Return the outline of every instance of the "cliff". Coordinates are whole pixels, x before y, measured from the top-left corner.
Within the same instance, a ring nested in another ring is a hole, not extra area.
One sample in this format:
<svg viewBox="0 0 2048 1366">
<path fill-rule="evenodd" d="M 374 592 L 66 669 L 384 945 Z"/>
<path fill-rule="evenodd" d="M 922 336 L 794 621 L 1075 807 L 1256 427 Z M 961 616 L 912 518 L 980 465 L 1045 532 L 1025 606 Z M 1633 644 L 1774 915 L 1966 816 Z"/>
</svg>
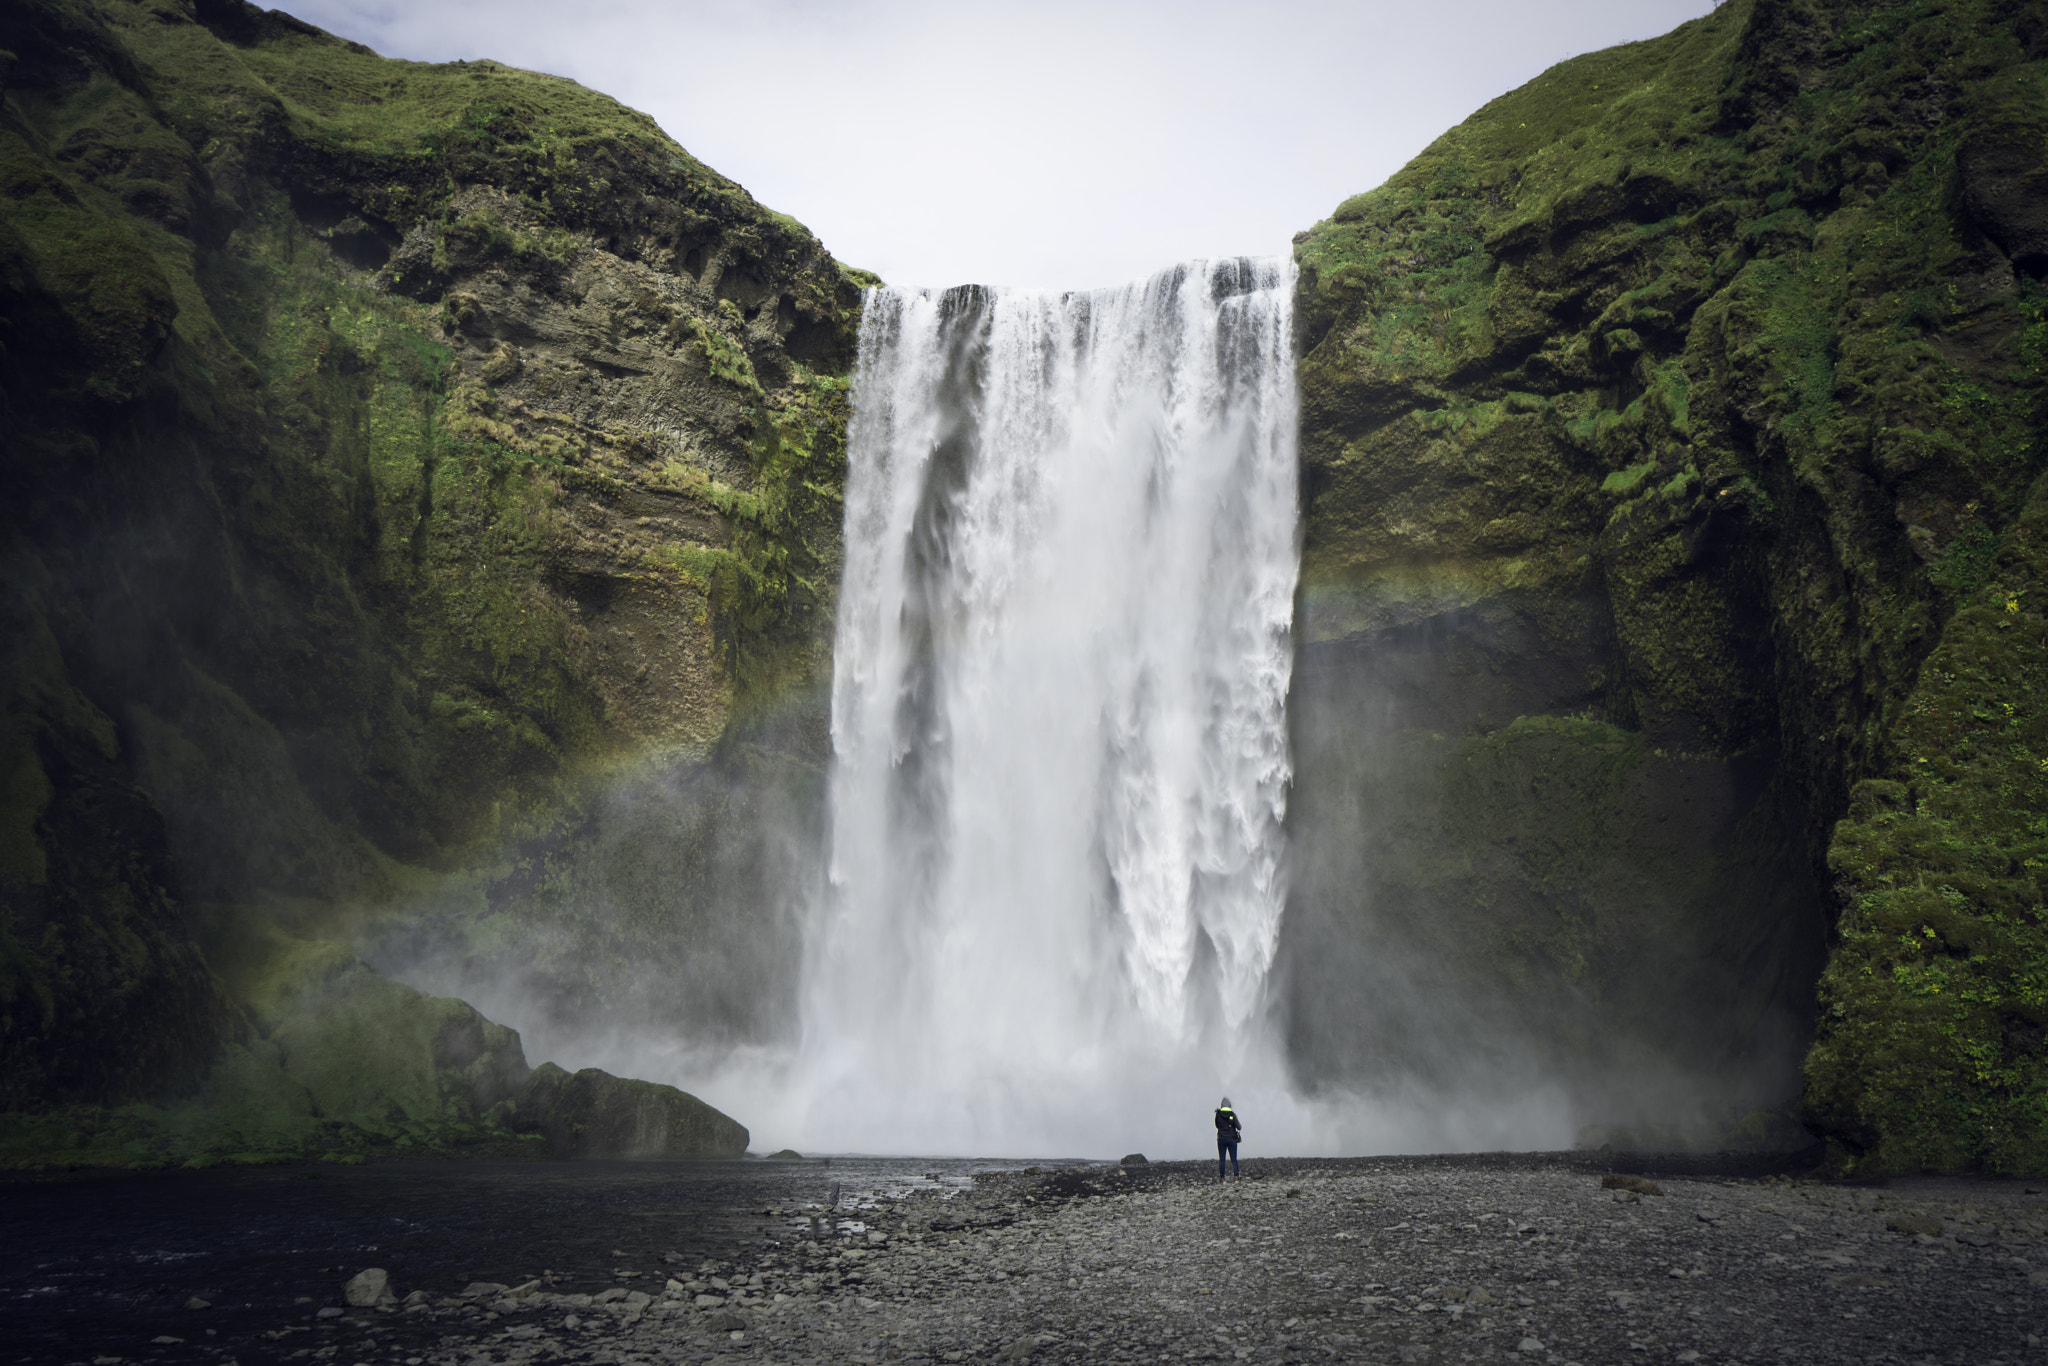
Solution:
<svg viewBox="0 0 2048 1366">
<path fill-rule="evenodd" d="M 1297 877 L 1287 925 L 1285 1009 L 1298 1064 L 1329 1086 L 1407 1069 L 1449 1088 L 1503 1089 L 1531 1071 L 1567 1092 L 1577 1113 L 1678 1141 L 1743 1141 L 1783 1127 L 1795 1092 L 1841 1171 L 2048 1167 L 2042 1051 L 2048 728 L 2041 569 L 2044 362 L 2048 349 L 2048 11 L 2038 4 L 1733 1 L 1662 38 L 1579 57 L 1489 104 L 1394 177 L 1298 238 L 1305 528 L 1295 701 Z"/>
<path fill-rule="evenodd" d="M 0 13 L 0 429 L 0 557 L 6 585 L 0 666 L 0 1110 L 190 1100 L 218 1081 L 221 1050 L 274 1048 L 280 1023 L 237 987 L 340 945 L 384 963 L 431 951 L 481 977 L 523 965 L 518 987 L 572 1013 L 599 1005 L 626 1013 L 659 986 L 732 1035 L 760 1028 L 788 986 L 790 928 L 772 912 L 774 879 L 806 876 L 763 828 L 816 822 L 849 370 L 862 275 L 838 266 L 809 232 L 694 160 L 644 116 L 564 80 L 484 62 L 400 63 L 240 0 L 24 0 Z M 576 851 L 621 835 L 620 792 L 670 834 L 565 896 Z"/>
<path fill-rule="evenodd" d="M 484 1017 L 509 1000 L 548 1034 L 643 1028 L 721 1048 L 785 1028 L 799 954 L 793 912 L 821 875 L 825 702 L 859 272 L 687 154 L 644 117 L 568 81 L 485 62 L 395 62 L 242 0 L 16 0 L 0 30 L 0 1161 L 169 1162 L 445 1148 L 663 1153 L 746 1141 L 744 1130 L 668 1089 L 528 1064 L 521 1039 Z M 1295 635 L 1291 890 L 1273 996 L 1303 1088 L 1420 1097 L 1460 1139 L 1524 1117 L 1570 1118 L 1587 1144 L 1787 1146 L 1821 1133 L 1838 1172 L 2044 1168 L 2047 1094 L 2048 627 L 2042 618 L 2044 367 L 2048 357 L 2048 7 L 2014 0 L 1734 0 L 1663 38 L 1576 58 L 1486 106 L 1393 178 L 1297 238 L 1304 546 Z M 379 966 L 483 1007 L 398 985 Z"/>
</svg>

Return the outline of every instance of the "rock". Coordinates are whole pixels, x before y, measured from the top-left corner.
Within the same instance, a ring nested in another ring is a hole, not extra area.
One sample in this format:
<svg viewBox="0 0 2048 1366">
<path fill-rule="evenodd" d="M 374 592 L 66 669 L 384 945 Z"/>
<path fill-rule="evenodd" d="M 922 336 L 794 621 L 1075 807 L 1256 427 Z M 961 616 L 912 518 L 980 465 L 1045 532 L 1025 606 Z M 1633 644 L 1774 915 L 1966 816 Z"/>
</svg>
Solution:
<svg viewBox="0 0 2048 1366">
<path fill-rule="evenodd" d="M 802 1154 L 792 1149 L 785 1149 L 769 1154 L 767 1160 L 802 1160 Z"/>
<path fill-rule="evenodd" d="M 1038 1335 L 1029 1335 L 1018 1339 L 1001 1350 L 997 1355 L 997 1360 L 1012 1361 L 1023 1360 L 1031 1356 L 1042 1344 Z"/>
<path fill-rule="evenodd" d="M 492 385 L 501 384 L 517 377 L 524 365 L 518 351 L 507 343 L 501 341 L 482 366 L 482 377 Z"/>
<path fill-rule="evenodd" d="M 1524 1354 L 1530 1354 L 1541 1353 L 1545 1351 L 1543 1343 L 1537 1338 L 1530 1336 L 1519 1340 L 1516 1350 Z"/>
<path fill-rule="evenodd" d="M 197 1296 L 191 1296 L 185 1303 L 183 1307 L 189 1311 L 203 1310 L 211 1308 L 211 1302 Z"/>
<path fill-rule="evenodd" d="M 169 1335 L 159 1335 L 150 1340 L 153 1345 L 176 1345 L 184 1343 L 184 1339 Z"/>
<path fill-rule="evenodd" d="M 744 1331 L 747 1325 L 744 1319 L 739 1315 L 730 1311 L 722 1311 L 709 1314 L 702 1323 L 709 1332 L 735 1332 Z"/>
<path fill-rule="evenodd" d="M 1658 1184 L 1644 1177 L 1622 1174 L 1610 1174 L 1602 1177 L 1601 1188 L 1606 1189 L 1627 1191 L 1642 1195 L 1661 1196 L 1666 1194 Z"/>
<path fill-rule="evenodd" d="M 1496 1302 L 1495 1298 L 1483 1288 L 1474 1288 L 1466 1298 L 1466 1303 L 1477 1306 L 1489 1305 Z"/>
<path fill-rule="evenodd" d="M 630 1310 L 638 1310 L 643 1309 L 652 1302 L 653 1297 L 645 1292 L 634 1290 L 626 1294 L 624 1298 L 625 1307 Z"/>
<path fill-rule="evenodd" d="M 725 1301 L 724 1297 L 708 1293 L 699 1293 L 694 1298 L 694 1306 L 701 1309 L 714 1309 L 724 1305 Z"/>
<path fill-rule="evenodd" d="M 458 1297 L 464 1299 L 475 1299 L 479 1298 L 494 1299 L 505 1294 L 510 1287 L 500 1283 L 484 1282 L 471 1282 L 458 1293 Z"/>
<path fill-rule="evenodd" d="M 342 1308 L 331 1306 L 325 1306 L 316 1311 L 315 1317 L 321 1319 L 339 1318 L 345 1312 Z"/>
<path fill-rule="evenodd" d="M 616 1077 L 592 1067 L 570 1074 L 555 1064 L 545 1063 L 533 1071 L 511 1105 L 510 1125 L 515 1131 L 543 1134 L 554 1156 L 568 1158 L 658 1158 L 737 1157 L 744 1153 L 749 1137 L 746 1128 L 693 1096 L 663 1084 Z"/>
<path fill-rule="evenodd" d="M 1909 1235 L 1923 1235 L 1930 1238 L 1939 1237 L 1943 1231 L 1943 1224 L 1941 1220 L 1930 1215 L 1911 1213 L 1901 1213 L 1889 1217 L 1886 1222 L 1886 1230 Z"/>
<path fill-rule="evenodd" d="M 1121 1159 L 1120 1165 L 1126 1167 L 1149 1165 L 1148 1160 L 1143 1153 L 1131 1153 Z"/>
<path fill-rule="evenodd" d="M 391 1273 L 377 1265 L 364 1272 L 356 1272 L 342 1288 L 342 1299 L 350 1309 L 366 1309 L 398 1297 L 391 1294 Z"/>
<path fill-rule="evenodd" d="M 594 1304 L 607 1304 L 626 1299 L 629 1293 L 624 1287 L 612 1287 L 591 1296 Z"/>
</svg>

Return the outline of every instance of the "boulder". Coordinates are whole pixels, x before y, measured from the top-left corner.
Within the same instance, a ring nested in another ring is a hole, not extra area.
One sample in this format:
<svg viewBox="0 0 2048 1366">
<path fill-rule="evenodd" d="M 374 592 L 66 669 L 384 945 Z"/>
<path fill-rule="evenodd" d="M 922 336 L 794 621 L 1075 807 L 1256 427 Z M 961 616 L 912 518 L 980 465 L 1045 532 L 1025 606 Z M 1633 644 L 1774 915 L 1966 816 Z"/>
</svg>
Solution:
<svg viewBox="0 0 2048 1366">
<path fill-rule="evenodd" d="M 1131 1153 L 1121 1159 L 1120 1165 L 1125 1168 L 1149 1165 L 1146 1156 L 1141 1153 Z"/>
<path fill-rule="evenodd" d="M 389 1285 L 389 1275 L 387 1270 L 380 1268 L 370 1268 L 360 1272 L 350 1279 L 344 1287 L 344 1300 L 349 1307 L 366 1308 L 396 1299 Z"/>
<path fill-rule="evenodd" d="M 544 1135 L 554 1156 L 574 1158 L 699 1158 L 738 1157 L 744 1153 L 750 1136 L 746 1128 L 695 1097 L 665 1084 L 616 1077 L 599 1069 L 587 1068 L 571 1074 L 555 1064 L 545 1063 L 534 1070 L 510 1105 L 509 1124 L 516 1132 Z"/>
<path fill-rule="evenodd" d="M 802 1160 L 802 1154 L 792 1149 L 785 1149 L 769 1154 L 767 1160 Z"/>
</svg>

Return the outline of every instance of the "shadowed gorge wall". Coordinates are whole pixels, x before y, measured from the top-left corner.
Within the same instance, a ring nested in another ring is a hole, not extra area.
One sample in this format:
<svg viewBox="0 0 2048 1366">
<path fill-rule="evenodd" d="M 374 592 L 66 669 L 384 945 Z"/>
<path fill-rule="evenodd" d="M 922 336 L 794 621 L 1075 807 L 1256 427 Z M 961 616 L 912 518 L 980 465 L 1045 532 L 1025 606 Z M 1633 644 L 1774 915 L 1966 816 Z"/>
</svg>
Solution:
<svg viewBox="0 0 2048 1366">
<path fill-rule="evenodd" d="M 1805 1037 L 1804 1110 L 1844 1170 L 2044 1166 L 2042 1020 L 2042 631 L 2033 540 L 2042 452 L 2044 47 L 2048 18 L 2039 4 L 1875 5 L 1736 0 L 1662 38 L 1576 58 L 1487 106 L 1392 179 L 1297 238 L 1306 518 L 1293 715 L 1299 778 L 1289 822 L 1297 861 L 1281 1008 L 1305 1077 L 1364 1089 L 1415 1073 L 1453 1090 L 1535 1069 L 1571 1091 L 1582 1119 L 1726 1126 L 1748 1108 L 1789 1101 Z M 1387 984 L 1421 974 L 1421 1010 L 1402 1022 L 1381 1013 Z M 1622 1094 L 1589 1076 L 1607 1060 Z"/>
<path fill-rule="evenodd" d="M 722 1011 L 690 1002 L 701 969 L 749 1010 L 721 1015 L 729 1034 L 765 1032 L 794 965 L 775 908 L 804 871 L 756 818 L 817 822 L 848 382 L 861 284 L 805 230 L 694 160 L 643 116 L 565 80 L 484 63 L 400 63 L 238 0 L 80 5 L 28 0 L 0 14 L 0 376 L 6 401 L 0 535 L 7 584 L 0 824 L 0 1109 L 190 1095 L 208 1058 L 275 1031 L 217 969 L 236 944 L 330 940 L 414 972 L 427 945 L 472 978 L 594 939 L 543 983 L 566 1006 L 689 1023 Z M 617 812 L 652 793 L 693 835 L 626 848 Z M 619 913 L 560 892 L 576 851 L 600 853 Z"/>
</svg>

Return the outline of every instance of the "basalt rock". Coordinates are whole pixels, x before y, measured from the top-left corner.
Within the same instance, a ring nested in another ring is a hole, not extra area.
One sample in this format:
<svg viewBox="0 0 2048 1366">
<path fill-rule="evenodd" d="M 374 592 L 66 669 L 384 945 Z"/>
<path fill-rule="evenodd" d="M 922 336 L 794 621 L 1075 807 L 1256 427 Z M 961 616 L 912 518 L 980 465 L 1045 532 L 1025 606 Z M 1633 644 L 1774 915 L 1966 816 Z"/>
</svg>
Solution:
<svg viewBox="0 0 2048 1366">
<path fill-rule="evenodd" d="M 549 1062 L 534 1070 L 510 1106 L 509 1123 L 516 1131 L 543 1134 L 553 1155 L 566 1158 L 689 1158 L 740 1157 L 750 1137 L 746 1128 L 695 1097 L 668 1085 L 615 1077 L 599 1069 L 587 1068 L 572 1074 Z"/>
</svg>

